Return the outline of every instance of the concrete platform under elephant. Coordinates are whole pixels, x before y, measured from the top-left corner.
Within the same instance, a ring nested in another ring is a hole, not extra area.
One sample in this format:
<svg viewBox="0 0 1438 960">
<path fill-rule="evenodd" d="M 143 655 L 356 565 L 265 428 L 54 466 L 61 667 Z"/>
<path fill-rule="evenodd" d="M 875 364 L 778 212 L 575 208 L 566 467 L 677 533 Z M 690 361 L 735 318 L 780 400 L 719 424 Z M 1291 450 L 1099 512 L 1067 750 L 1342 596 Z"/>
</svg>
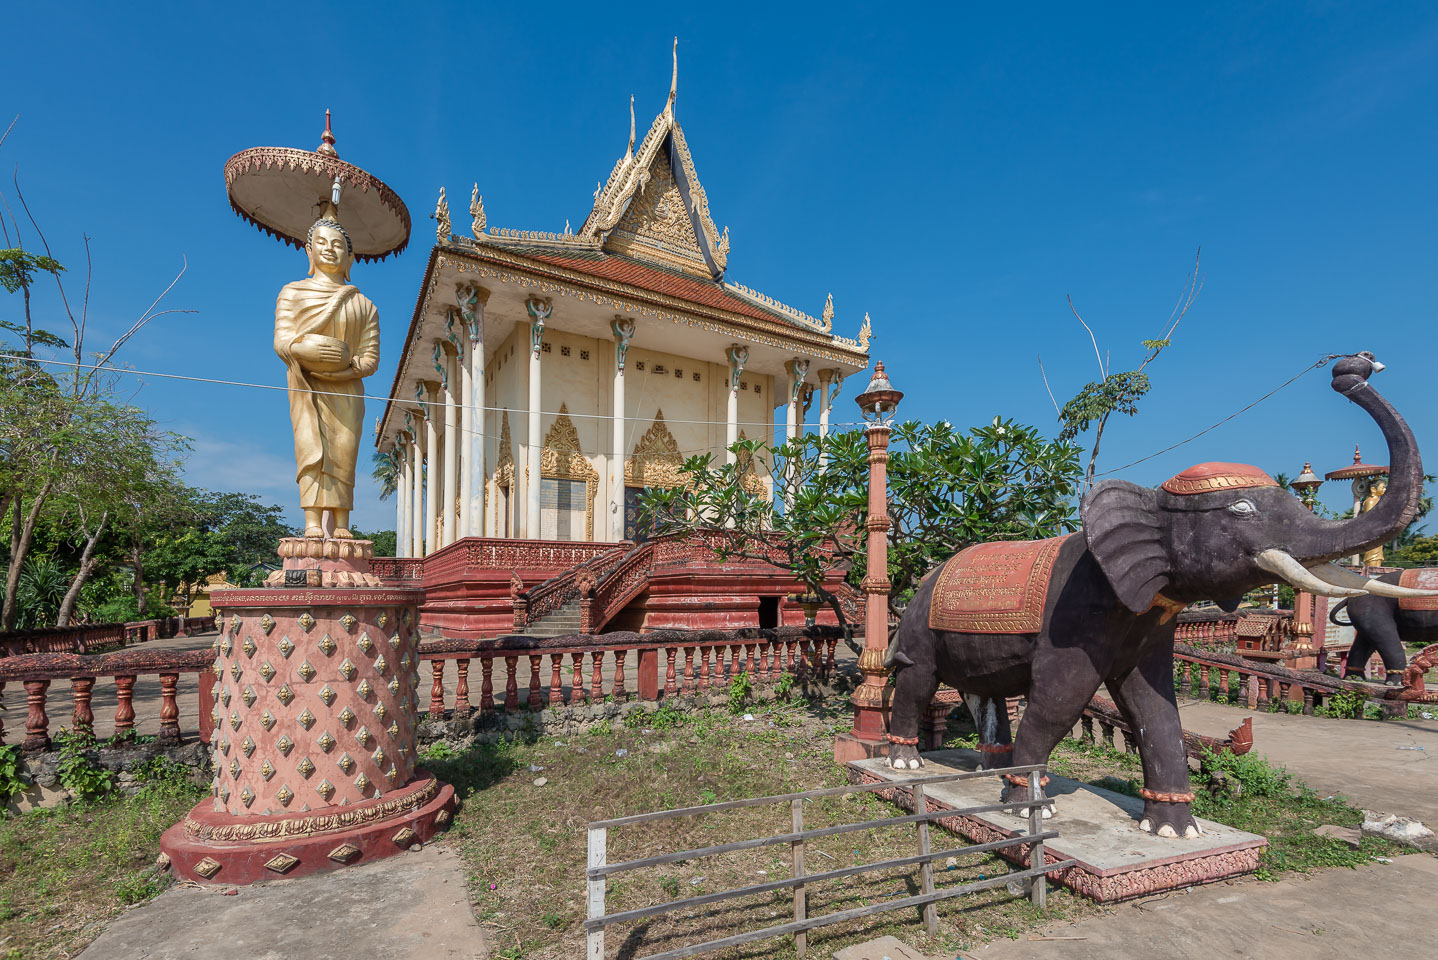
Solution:
<svg viewBox="0 0 1438 960">
<path fill-rule="evenodd" d="M 1052 774 L 1047 794 L 1055 800 L 1056 816 L 1045 824 L 1060 835 L 1046 843 L 1047 860 L 1075 859 L 1076 865 L 1049 874 L 1051 880 L 1103 903 L 1220 880 L 1253 871 L 1267 839 L 1208 820 L 1198 820 L 1204 835 L 1197 838 L 1157 838 L 1139 829 L 1143 801 Z M 865 783 L 894 782 L 897 788 L 911 778 L 978 769 L 979 755 L 967 749 L 924 753 L 925 767 L 919 771 L 893 771 L 882 757 L 848 763 L 852 780 Z M 975 842 L 991 842 L 1027 831 L 1027 820 L 1002 812 L 947 817 L 937 822 L 949 830 Z M 927 786 L 930 809 L 959 809 L 998 803 L 999 779 L 984 778 Z M 1005 858 L 1027 867 L 1028 846 L 1003 850 Z M 901 806 L 912 807 L 911 793 L 898 789 L 881 793 Z"/>
</svg>

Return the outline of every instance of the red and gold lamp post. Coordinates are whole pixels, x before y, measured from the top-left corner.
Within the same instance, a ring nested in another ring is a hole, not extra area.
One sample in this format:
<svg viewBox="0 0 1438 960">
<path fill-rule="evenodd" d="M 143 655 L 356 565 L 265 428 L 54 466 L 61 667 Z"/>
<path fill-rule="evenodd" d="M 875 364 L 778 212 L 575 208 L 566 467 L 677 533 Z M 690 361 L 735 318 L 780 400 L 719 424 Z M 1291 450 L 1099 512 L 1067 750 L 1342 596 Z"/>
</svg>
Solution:
<svg viewBox="0 0 1438 960">
<path fill-rule="evenodd" d="M 866 574 L 862 584 L 866 597 L 864 648 L 857 663 L 865 678 L 853 695 L 854 721 L 852 730 L 835 738 L 835 760 L 841 763 L 882 755 L 887 752 L 887 681 L 884 660 L 888 639 L 888 602 L 891 585 L 887 575 L 888 534 L 890 523 L 887 511 L 887 474 L 888 448 L 892 421 L 903 394 L 894 388 L 885 372 L 883 362 L 877 362 L 869 387 L 855 399 L 868 425 L 866 433 L 870 474 L 867 529 Z"/>
</svg>

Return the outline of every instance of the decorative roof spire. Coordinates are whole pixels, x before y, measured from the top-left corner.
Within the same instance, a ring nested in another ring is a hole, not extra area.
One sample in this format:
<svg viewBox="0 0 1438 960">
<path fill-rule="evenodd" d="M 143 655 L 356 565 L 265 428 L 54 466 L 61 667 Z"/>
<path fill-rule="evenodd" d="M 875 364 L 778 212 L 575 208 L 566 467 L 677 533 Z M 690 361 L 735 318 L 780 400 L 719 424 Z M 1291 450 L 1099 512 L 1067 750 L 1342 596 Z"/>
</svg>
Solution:
<svg viewBox="0 0 1438 960">
<path fill-rule="evenodd" d="M 436 232 L 436 239 L 438 243 L 449 243 L 451 232 L 451 221 L 449 209 L 446 197 L 445 188 L 441 186 L 436 208 L 431 217 L 437 221 Z"/>
<path fill-rule="evenodd" d="M 316 152 L 323 155 L 331 157 L 337 157 L 337 152 L 334 146 L 335 138 L 331 126 L 331 111 L 326 108 L 325 115 L 325 129 L 322 135 L 322 142 L 320 146 L 316 148 Z"/>
<path fill-rule="evenodd" d="M 634 107 L 634 96 L 631 94 L 630 103 L 630 128 L 628 144 L 626 152 L 626 158 L 630 160 L 633 156 L 633 151 L 636 139 L 636 131 Z"/>
<path fill-rule="evenodd" d="M 676 35 L 674 39 L 673 50 L 673 69 L 671 81 L 671 86 L 666 107 L 666 111 L 672 115 L 677 95 L 677 49 L 678 39 Z"/>
<path fill-rule="evenodd" d="M 825 304 L 821 315 L 826 327 L 831 328 L 834 315 L 834 310 L 832 292 L 827 295 Z"/>
<path fill-rule="evenodd" d="M 480 239 L 486 228 L 487 220 L 482 201 L 482 197 L 478 192 L 477 181 L 473 187 L 471 201 L 469 210 L 472 217 L 472 234 L 475 239 Z"/>
</svg>

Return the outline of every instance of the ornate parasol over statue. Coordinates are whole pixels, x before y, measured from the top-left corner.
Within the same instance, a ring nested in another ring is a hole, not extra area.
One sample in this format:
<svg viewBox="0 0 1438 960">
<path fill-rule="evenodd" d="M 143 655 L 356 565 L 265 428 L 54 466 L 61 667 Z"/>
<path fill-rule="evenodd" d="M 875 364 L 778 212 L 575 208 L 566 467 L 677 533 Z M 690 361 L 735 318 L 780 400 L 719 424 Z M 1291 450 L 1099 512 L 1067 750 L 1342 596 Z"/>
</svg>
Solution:
<svg viewBox="0 0 1438 960">
<path fill-rule="evenodd" d="M 230 204 L 238 214 L 266 232 L 306 252 L 309 263 L 308 277 L 284 286 L 275 307 L 275 350 L 287 368 L 300 500 L 306 518 L 298 555 L 313 560 L 336 552 L 324 542 L 352 539 L 349 523 L 364 408 L 362 380 L 374 373 L 379 361 L 379 324 L 375 306 L 349 280 L 354 260 L 381 260 L 404 249 L 410 236 L 410 218 L 406 206 L 388 185 L 361 169 L 338 158 L 328 110 L 321 145 L 314 151 L 261 146 L 237 153 L 225 163 L 224 172 Z"/>
<path fill-rule="evenodd" d="M 362 261 L 377 261 L 405 250 L 411 230 L 410 215 L 403 201 L 385 183 L 362 169 L 338 158 L 328 109 L 326 119 L 321 145 L 313 151 L 282 147 L 256 147 L 236 153 L 225 164 L 224 173 L 230 204 L 236 213 L 265 232 L 299 249 L 304 247 L 312 225 L 327 214 L 333 216 L 338 207 L 338 220 L 352 240 L 354 257 Z"/>
</svg>

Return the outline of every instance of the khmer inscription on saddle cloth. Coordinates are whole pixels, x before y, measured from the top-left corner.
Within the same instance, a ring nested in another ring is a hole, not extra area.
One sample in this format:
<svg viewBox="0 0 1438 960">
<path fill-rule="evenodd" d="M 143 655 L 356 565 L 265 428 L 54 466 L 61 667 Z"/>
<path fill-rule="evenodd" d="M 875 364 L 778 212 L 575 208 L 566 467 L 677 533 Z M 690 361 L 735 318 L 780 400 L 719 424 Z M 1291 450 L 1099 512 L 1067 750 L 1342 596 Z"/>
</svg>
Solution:
<svg viewBox="0 0 1438 960">
<path fill-rule="evenodd" d="M 947 561 L 941 571 L 931 599 L 929 625 L 931 629 L 952 632 L 1008 634 L 1037 632 L 1041 628 L 1045 601 L 1055 559 L 1068 535 L 1044 540 L 983 543 L 966 548 Z"/>
<path fill-rule="evenodd" d="M 1408 588 L 1428 590 L 1438 590 L 1438 568 L 1404 569 L 1400 575 L 1399 585 Z M 1438 610 L 1438 596 L 1433 597 L 1405 598 L 1399 599 L 1399 608 L 1405 610 Z"/>
</svg>

